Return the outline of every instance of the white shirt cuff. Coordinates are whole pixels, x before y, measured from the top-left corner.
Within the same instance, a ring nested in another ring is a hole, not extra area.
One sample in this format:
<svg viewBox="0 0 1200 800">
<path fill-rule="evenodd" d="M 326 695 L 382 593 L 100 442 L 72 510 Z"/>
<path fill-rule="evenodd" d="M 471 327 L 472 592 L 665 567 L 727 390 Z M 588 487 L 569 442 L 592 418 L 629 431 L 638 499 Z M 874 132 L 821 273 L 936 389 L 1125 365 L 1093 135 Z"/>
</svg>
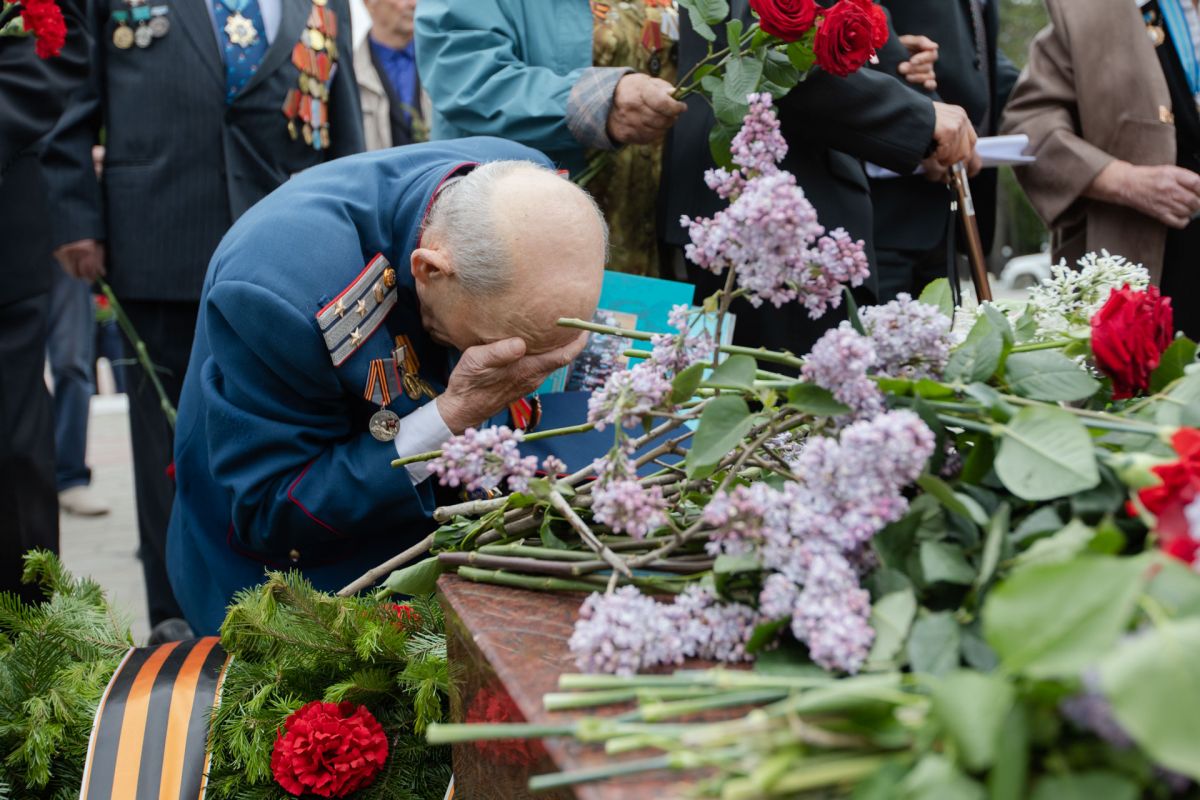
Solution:
<svg viewBox="0 0 1200 800">
<path fill-rule="evenodd" d="M 398 435 L 393 442 L 398 456 L 402 458 L 438 449 L 453 436 L 438 411 L 436 402 L 432 400 L 401 420 Z M 427 462 L 416 462 L 405 466 L 414 485 L 420 484 L 431 475 Z"/>
</svg>

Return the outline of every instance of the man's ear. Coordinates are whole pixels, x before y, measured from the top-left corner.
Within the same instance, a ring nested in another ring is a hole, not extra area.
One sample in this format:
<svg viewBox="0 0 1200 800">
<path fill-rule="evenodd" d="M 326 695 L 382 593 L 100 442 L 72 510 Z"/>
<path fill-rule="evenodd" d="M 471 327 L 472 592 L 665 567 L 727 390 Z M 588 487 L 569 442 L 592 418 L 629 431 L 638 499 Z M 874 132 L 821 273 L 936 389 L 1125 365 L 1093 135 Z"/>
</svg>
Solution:
<svg viewBox="0 0 1200 800">
<path fill-rule="evenodd" d="M 436 282 L 445 279 L 454 275 L 454 269 L 443 251 L 432 248 L 418 248 L 412 252 L 410 260 L 412 277 L 420 286 L 427 287 Z"/>
</svg>

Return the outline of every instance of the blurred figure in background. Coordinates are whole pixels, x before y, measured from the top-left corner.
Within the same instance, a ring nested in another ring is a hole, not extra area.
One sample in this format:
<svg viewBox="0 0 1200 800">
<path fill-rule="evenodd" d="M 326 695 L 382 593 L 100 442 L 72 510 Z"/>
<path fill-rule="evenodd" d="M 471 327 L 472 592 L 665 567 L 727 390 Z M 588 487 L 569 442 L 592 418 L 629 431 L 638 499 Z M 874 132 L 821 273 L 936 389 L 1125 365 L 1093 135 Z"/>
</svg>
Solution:
<svg viewBox="0 0 1200 800">
<path fill-rule="evenodd" d="M 24 552 L 39 547 L 58 552 L 59 533 L 57 495 L 55 485 L 53 410 L 44 380 L 51 273 L 50 210 L 45 182 L 38 160 L 40 141 L 56 124 L 70 94 L 86 81 L 88 48 L 82 1 L 60 0 L 67 40 L 58 56 L 39 58 L 33 37 L 0 37 L 0 243 L 0 355 L 0 591 L 16 593 L 31 603 L 42 596 L 39 588 L 21 584 Z"/>
<path fill-rule="evenodd" d="M 1036 210 L 1052 230 L 1053 258 L 1073 263 L 1085 253 L 1104 249 L 1145 265 L 1165 295 L 1172 297 L 1176 326 L 1194 339 L 1200 336 L 1200 270 L 1200 137 L 1200 13 L 1194 0 L 1090 0 L 1086 3 L 1047 0 L 1051 24 L 1033 40 L 1029 63 L 1018 82 L 1004 119 L 1004 133 L 1027 133 L 1038 162 L 1017 170 L 1017 176 Z"/>
<path fill-rule="evenodd" d="M 964 108 L 980 137 L 997 134 L 1000 117 L 1019 72 L 997 46 L 1000 0 L 880 0 L 889 12 L 903 48 L 882 52 L 878 69 L 925 90 L 932 97 Z M 903 291 L 915 296 L 932 280 L 948 275 L 951 261 L 957 254 L 949 250 L 957 221 L 950 208 L 952 194 L 945 186 L 945 170 L 935 169 L 923 175 L 871 180 L 881 302 L 890 300 Z M 988 168 L 972 178 L 971 188 L 985 254 L 991 248 L 995 227 L 997 184 L 997 170 Z M 914 81 L 926 59 L 936 58 L 936 80 Z"/>
<path fill-rule="evenodd" d="M 673 98 L 678 57 L 679 13 L 675 0 L 640 0 L 616 3 L 579 0 L 517 0 L 421 0 L 416 15 L 417 54 L 422 80 L 433 104 L 432 139 L 443 139 L 474 135 L 496 135 L 539 149 L 577 178 L 587 170 L 586 186 L 603 209 L 610 226 L 610 269 L 641 274 L 659 274 L 655 207 L 662 165 L 662 138 L 687 106 Z"/>
<path fill-rule="evenodd" d="M 87 25 L 95 37 L 88 90 L 75 97 L 47 145 L 44 160 L 53 208 L 55 255 L 70 274 L 91 281 L 105 274 L 156 366 L 168 403 L 177 406 L 195 331 L 201 288 L 209 259 L 224 233 L 248 208 L 299 171 L 363 148 L 362 118 L 353 71 L 349 7 L 346 0 L 191 0 L 154 7 L 122 0 L 96 0 Z M 166 533 L 174 492 L 172 453 L 174 432 L 157 391 L 140 369 L 131 374 L 129 402 L 140 554 L 147 590 L 152 642 L 190 636 L 168 581 L 165 566 Z M 98 181 L 91 152 L 105 130 L 103 179 Z"/>
<path fill-rule="evenodd" d="M 108 514 L 111 509 L 91 488 L 91 471 L 86 462 L 91 396 L 95 393 L 96 313 L 89 283 L 69 275 L 59 263 L 54 262 L 50 268 L 53 275 L 50 297 L 50 324 L 48 358 L 53 384 L 56 460 L 56 478 L 60 508 L 68 513 L 80 516 L 100 516 Z M 103 147 L 98 145 L 92 149 L 93 164 L 97 177 L 101 175 L 104 153 Z"/>
<path fill-rule="evenodd" d="M 427 99 L 422 92 L 416 64 L 413 26 L 416 0 L 365 0 L 364 4 L 373 22 L 368 33 L 354 50 L 354 65 L 361 99 L 366 150 L 375 150 L 428 140 L 429 133 Z"/>
</svg>

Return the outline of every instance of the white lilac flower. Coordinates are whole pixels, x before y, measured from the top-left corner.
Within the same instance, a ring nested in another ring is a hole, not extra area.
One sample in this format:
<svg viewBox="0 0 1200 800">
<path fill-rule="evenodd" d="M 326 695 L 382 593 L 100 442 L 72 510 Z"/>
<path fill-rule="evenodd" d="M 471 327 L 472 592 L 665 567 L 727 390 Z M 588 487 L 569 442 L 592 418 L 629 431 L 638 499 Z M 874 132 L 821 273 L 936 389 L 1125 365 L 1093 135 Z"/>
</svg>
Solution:
<svg viewBox="0 0 1200 800">
<path fill-rule="evenodd" d="M 542 463 L 542 470 L 551 478 L 567 473 L 567 466 L 563 460 L 554 455 L 547 455 Z"/>
<path fill-rule="evenodd" d="M 1079 269 L 1070 268 L 1065 261 L 1051 267 L 1051 277 L 1030 289 L 1030 301 L 1041 333 L 1062 334 L 1074 328 L 1087 327 L 1091 318 L 1108 300 L 1111 290 L 1127 285 L 1134 290 L 1143 290 L 1149 285 L 1149 273 L 1143 265 L 1130 263 L 1124 258 L 1101 250 L 1101 254 L 1089 253 L 1077 262 Z"/>
<path fill-rule="evenodd" d="M 481 429 L 469 428 L 461 435 L 452 437 L 442 448 L 442 455 L 428 462 L 431 473 L 438 475 L 441 484 L 452 487 L 463 486 L 469 491 L 494 489 L 507 477 L 509 487 L 515 491 L 524 491 L 537 468 L 536 456 L 521 457 L 518 446 L 523 436 L 520 431 L 512 431 L 506 425 Z"/>
<path fill-rule="evenodd" d="M 661 369 L 652 360 L 637 364 L 631 369 L 614 371 L 600 390 L 593 392 L 588 401 L 588 419 L 600 431 L 609 424 L 615 424 L 621 427 L 630 427 L 638 424 L 655 409 L 662 406 L 669 397 L 672 389 L 672 384 L 662 373 Z"/>
<path fill-rule="evenodd" d="M 875 365 L 878 357 L 871 340 L 848 327 L 839 327 L 828 331 L 818 340 L 805 360 L 802 372 L 804 379 L 829 390 L 838 401 L 851 408 L 854 416 L 872 416 L 883 410 L 883 396 L 875 382 L 867 374 Z"/>
<path fill-rule="evenodd" d="M 950 320 L 935 306 L 914 300 L 907 293 L 900 293 L 896 299 L 883 305 L 863 308 L 859 315 L 865 331 L 875 349 L 877 373 L 897 378 L 918 379 L 926 378 L 940 379 L 949 357 L 952 340 L 950 333 Z"/>
<path fill-rule="evenodd" d="M 631 477 L 597 481 L 592 493 L 592 516 L 597 523 L 608 525 L 615 533 L 624 533 L 636 539 L 642 539 L 666 523 L 666 503 L 661 486 L 646 487 Z"/>
</svg>

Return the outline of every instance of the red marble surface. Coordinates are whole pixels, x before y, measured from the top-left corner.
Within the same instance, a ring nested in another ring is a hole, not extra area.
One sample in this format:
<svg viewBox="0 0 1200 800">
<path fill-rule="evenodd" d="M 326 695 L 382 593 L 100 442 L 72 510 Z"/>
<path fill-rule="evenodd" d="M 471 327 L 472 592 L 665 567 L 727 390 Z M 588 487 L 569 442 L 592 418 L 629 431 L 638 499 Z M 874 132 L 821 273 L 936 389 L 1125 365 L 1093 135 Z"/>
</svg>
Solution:
<svg viewBox="0 0 1200 800">
<path fill-rule="evenodd" d="M 542 707 L 542 695 L 556 691 L 560 673 L 577 672 L 567 646 L 583 595 L 533 592 L 471 582 L 448 575 L 439 579 L 439 597 L 446 612 L 449 657 L 458 696 L 452 699 L 452 718 L 458 723 L 469 715 L 472 722 L 498 716 L 494 721 L 560 722 L 580 717 L 584 712 L 547 713 Z M 586 745 L 558 736 L 544 741 L 544 748 L 525 745 L 495 746 L 502 743 L 468 743 L 452 748 L 457 796 L 463 800 L 504 800 L 577 798 L 581 800 L 658 800 L 685 796 L 697 774 L 663 771 L 579 786 L 567 792 L 531 794 L 527 788 L 528 775 L 592 767 L 613 762 L 600 745 Z M 626 710 L 627 706 L 605 708 L 601 713 L 611 714 Z M 643 757 L 651 753 L 639 752 L 616 758 L 620 760 Z"/>
</svg>

